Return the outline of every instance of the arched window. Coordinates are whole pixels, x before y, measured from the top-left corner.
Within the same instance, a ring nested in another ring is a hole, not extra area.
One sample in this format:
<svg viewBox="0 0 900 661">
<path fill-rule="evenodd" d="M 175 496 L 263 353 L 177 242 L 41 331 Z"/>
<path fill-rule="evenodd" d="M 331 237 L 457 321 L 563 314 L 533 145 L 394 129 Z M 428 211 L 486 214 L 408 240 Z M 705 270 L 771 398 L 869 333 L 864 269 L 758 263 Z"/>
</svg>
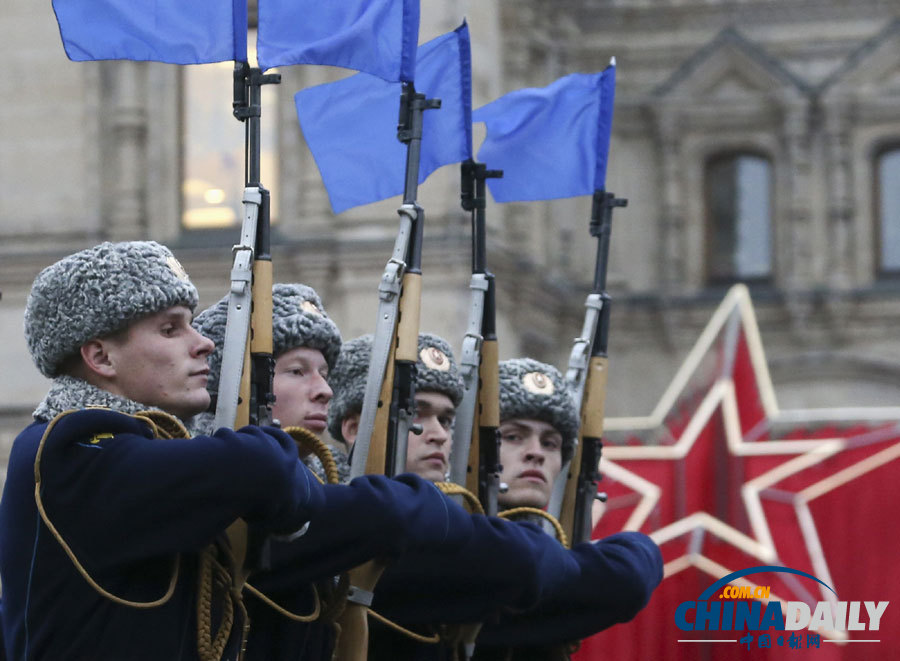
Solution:
<svg viewBox="0 0 900 661">
<path fill-rule="evenodd" d="M 750 153 L 731 153 L 711 158 L 706 164 L 705 175 L 707 231 L 706 251 L 707 277 L 710 284 L 740 281 L 758 281 L 768 279 L 772 274 L 772 169 L 770 161 L 766 158 Z"/>
<path fill-rule="evenodd" d="M 244 157 L 245 132 L 244 123 L 235 119 L 232 113 L 232 83 L 233 61 L 183 67 L 182 226 L 186 229 L 213 229 L 240 225 L 243 219 L 242 201 L 244 184 Z M 277 190 L 276 167 L 277 124 L 275 85 L 264 85 L 261 90 L 262 114 L 260 123 L 261 137 L 261 183 L 270 190 Z M 248 36 L 248 54 L 251 64 L 255 67 L 255 29 Z M 277 217 L 277 194 L 272 194 L 270 216 L 273 223 Z"/>
<path fill-rule="evenodd" d="M 881 152 L 877 157 L 876 170 L 876 188 L 879 231 L 879 270 L 884 275 L 900 275 L 900 146 L 895 146 Z"/>
</svg>

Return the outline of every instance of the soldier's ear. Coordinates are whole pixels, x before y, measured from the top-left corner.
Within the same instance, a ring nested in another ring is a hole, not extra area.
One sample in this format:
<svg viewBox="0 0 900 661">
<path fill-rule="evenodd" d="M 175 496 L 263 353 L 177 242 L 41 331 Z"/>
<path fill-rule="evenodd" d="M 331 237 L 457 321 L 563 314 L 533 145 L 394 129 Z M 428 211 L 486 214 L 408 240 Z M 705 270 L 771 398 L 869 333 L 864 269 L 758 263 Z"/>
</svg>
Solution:
<svg viewBox="0 0 900 661">
<path fill-rule="evenodd" d="M 100 339 L 93 339 L 83 344 L 80 349 L 84 369 L 90 374 L 106 378 L 114 377 L 116 373 L 115 367 L 110 357 L 108 343 Z"/>
<path fill-rule="evenodd" d="M 341 426 L 341 433 L 348 447 L 352 446 L 355 441 L 358 434 L 358 430 L 360 417 L 360 413 L 354 413 L 343 419 Z"/>
</svg>

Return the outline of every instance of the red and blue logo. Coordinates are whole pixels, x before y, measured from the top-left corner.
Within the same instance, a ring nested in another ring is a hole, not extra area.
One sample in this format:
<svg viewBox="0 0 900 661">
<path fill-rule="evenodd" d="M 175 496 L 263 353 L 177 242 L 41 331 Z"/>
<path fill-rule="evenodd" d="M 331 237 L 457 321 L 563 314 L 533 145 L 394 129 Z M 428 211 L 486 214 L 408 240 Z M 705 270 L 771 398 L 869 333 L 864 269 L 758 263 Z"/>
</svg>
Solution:
<svg viewBox="0 0 900 661">
<path fill-rule="evenodd" d="M 833 632 L 860 631 L 878 631 L 881 619 L 890 602 L 884 601 L 840 601 L 832 587 L 813 575 L 792 568 L 777 566 L 758 566 L 734 572 L 716 581 L 702 592 L 696 600 L 681 602 L 675 612 L 675 623 L 679 630 L 686 632 L 722 631 L 727 632 L 747 632 L 739 639 L 683 639 L 678 642 L 732 642 L 746 644 L 749 648 L 755 639 L 758 647 L 771 647 L 775 644 L 792 648 L 819 647 L 821 642 L 837 642 L 828 635 Z M 780 601 L 773 596 L 770 586 L 755 585 L 741 578 L 755 574 L 772 572 L 797 575 L 815 581 L 830 592 L 829 599 L 812 605 L 804 601 Z M 857 639 L 853 642 L 880 642 L 874 639 Z"/>
</svg>

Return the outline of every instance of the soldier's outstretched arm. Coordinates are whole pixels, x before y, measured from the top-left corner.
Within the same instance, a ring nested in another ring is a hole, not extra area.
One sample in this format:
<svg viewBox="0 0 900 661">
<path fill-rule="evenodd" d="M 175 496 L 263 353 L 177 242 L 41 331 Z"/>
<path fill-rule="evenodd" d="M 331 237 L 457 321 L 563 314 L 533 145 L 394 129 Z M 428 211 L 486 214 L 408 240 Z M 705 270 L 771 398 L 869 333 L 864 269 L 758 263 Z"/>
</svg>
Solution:
<svg viewBox="0 0 900 661">
<path fill-rule="evenodd" d="M 479 646 L 504 645 L 549 645 L 579 640 L 616 624 L 630 620 L 646 605 L 663 576 L 663 561 L 658 547 L 648 536 L 634 532 L 622 532 L 598 541 L 579 544 L 568 552 L 581 568 L 577 580 L 572 580 L 572 574 L 559 574 L 551 578 L 537 608 L 525 613 L 510 614 L 486 623 L 478 639 Z"/>
<path fill-rule="evenodd" d="M 63 415 L 46 430 L 46 438 L 38 462 L 43 507 L 61 534 L 97 568 L 170 552 L 192 550 L 207 544 L 239 516 L 266 530 L 285 532 L 297 529 L 313 516 L 323 503 L 323 487 L 297 458 L 293 440 L 278 429 L 248 427 L 236 432 L 223 429 L 210 436 L 167 439 L 155 438 L 152 428 L 140 419 L 112 411 L 86 410 Z M 36 426 L 34 443 L 20 443 L 16 450 L 30 454 L 38 445 L 42 426 Z M 33 454 L 24 463 L 34 463 Z"/>
<path fill-rule="evenodd" d="M 404 474 L 394 478 L 372 475 L 362 476 L 345 485 L 331 484 L 323 486 L 324 503 L 311 518 L 308 531 L 301 537 L 289 540 L 271 540 L 269 569 L 254 576 L 253 585 L 265 592 L 302 588 L 311 581 L 333 576 L 374 558 L 399 559 L 408 553 L 421 554 L 426 557 L 438 553 L 454 554 L 469 543 L 473 532 L 472 517 L 461 507 L 449 499 L 432 483 L 411 474 Z"/>
<path fill-rule="evenodd" d="M 557 582 L 577 583 L 581 568 L 575 557 L 536 525 L 480 515 L 472 515 L 474 530 L 469 543 L 458 551 L 427 554 L 409 553 L 400 558 L 385 573 L 376 592 L 374 605 L 379 612 L 404 624 L 469 623 L 481 621 L 502 612 L 531 610 L 541 602 L 542 596 L 554 590 Z"/>
</svg>

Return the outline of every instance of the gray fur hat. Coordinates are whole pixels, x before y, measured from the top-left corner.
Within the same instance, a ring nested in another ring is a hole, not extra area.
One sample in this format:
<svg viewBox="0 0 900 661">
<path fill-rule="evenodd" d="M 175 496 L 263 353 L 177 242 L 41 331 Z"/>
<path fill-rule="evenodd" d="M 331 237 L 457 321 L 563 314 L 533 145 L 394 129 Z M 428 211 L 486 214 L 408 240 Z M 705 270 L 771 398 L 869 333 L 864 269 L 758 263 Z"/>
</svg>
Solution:
<svg viewBox="0 0 900 661">
<path fill-rule="evenodd" d="M 152 241 L 133 241 L 118 243 L 106 242 L 68 256 L 46 268 L 35 279 L 26 304 L 24 328 L 26 341 L 35 364 L 42 374 L 51 378 L 58 376 L 61 365 L 69 357 L 75 355 L 84 343 L 95 338 L 107 336 L 124 329 L 134 321 L 177 305 L 184 305 L 193 310 L 198 301 L 198 294 L 183 268 L 168 248 Z"/>
<path fill-rule="evenodd" d="M 501 422 L 516 418 L 541 420 L 553 426 L 563 436 L 563 458 L 569 457 L 577 437 L 579 424 L 578 413 L 566 386 L 563 376 L 555 367 L 529 358 L 519 358 L 499 362 L 499 383 L 500 417 Z"/>
<path fill-rule="evenodd" d="M 329 407 L 328 420 L 328 430 L 333 439 L 344 441 L 341 431 L 342 422 L 347 417 L 362 410 L 368 371 L 374 337 L 369 334 L 354 339 L 344 344 L 336 365 L 330 374 L 329 379 L 334 395 Z M 434 334 L 420 332 L 418 340 L 418 351 L 416 389 L 420 391 L 436 392 L 447 395 L 456 407 L 463 397 L 463 386 L 451 347 L 446 341 Z"/>
<path fill-rule="evenodd" d="M 326 313 L 321 300 L 313 288 L 300 284 L 279 284 L 273 284 L 273 354 L 275 358 L 289 350 L 299 347 L 307 347 L 321 351 L 331 371 L 334 367 L 341 349 L 342 340 L 339 329 Z M 218 391 L 227 316 L 228 300 L 227 295 L 212 306 L 198 314 L 193 321 L 194 329 L 215 342 L 215 348 L 208 360 L 210 371 L 207 388 L 212 394 Z"/>
</svg>

